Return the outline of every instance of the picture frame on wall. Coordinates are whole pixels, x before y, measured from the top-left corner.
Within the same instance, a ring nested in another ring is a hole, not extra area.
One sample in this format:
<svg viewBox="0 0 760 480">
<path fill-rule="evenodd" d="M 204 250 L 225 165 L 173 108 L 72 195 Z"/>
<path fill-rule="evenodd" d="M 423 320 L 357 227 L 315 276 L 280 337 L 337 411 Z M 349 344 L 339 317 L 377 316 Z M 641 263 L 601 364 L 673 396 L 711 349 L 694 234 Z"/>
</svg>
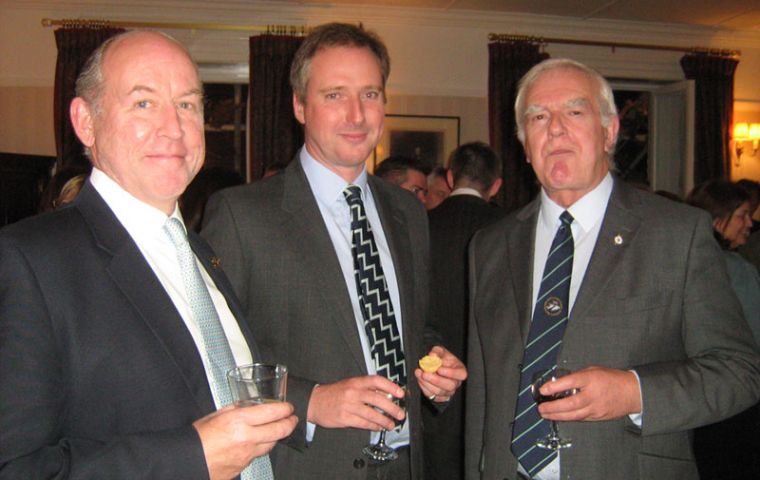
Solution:
<svg viewBox="0 0 760 480">
<path fill-rule="evenodd" d="M 391 155 L 401 155 L 419 159 L 432 168 L 436 166 L 447 166 L 449 154 L 459 146 L 460 136 L 460 116 L 443 116 L 399 115 L 389 114 L 385 116 L 383 135 L 368 162 L 370 171 L 374 171 L 375 166 Z"/>
</svg>

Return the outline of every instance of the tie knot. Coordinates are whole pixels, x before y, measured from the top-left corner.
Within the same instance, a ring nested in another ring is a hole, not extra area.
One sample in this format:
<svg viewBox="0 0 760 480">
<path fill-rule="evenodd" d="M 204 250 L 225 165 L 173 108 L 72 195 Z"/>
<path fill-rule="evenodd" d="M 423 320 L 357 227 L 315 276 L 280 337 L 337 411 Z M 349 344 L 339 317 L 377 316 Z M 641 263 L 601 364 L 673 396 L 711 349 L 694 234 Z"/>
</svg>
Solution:
<svg viewBox="0 0 760 480">
<path fill-rule="evenodd" d="M 560 222 L 561 220 L 563 226 L 570 226 L 574 220 L 574 217 L 568 212 L 570 211 L 565 210 L 560 216 Z"/>
<path fill-rule="evenodd" d="M 359 186 L 351 184 L 344 189 L 343 194 L 349 206 L 359 203 L 361 203 L 361 189 Z"/>
<path fill-rule="evenodd" d="M 176 248 L 177 247 L 182 246 L 188 243 L 187 236 L 181 222 L 176 218 L 169 218 L 165 224 L 164 229 L 167 234 Z"/>
</svg>

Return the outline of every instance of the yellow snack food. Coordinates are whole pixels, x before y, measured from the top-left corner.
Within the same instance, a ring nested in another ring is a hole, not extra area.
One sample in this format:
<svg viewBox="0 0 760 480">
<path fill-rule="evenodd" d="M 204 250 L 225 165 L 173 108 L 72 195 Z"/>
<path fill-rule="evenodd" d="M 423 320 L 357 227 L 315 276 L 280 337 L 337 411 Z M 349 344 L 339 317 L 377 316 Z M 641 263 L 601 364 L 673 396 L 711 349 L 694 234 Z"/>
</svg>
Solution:
<svg viewBox="0 0 760 480">
<path fill-rule="evenodd" d="M 442 361 L 440 357 L 433 355 L 427 355 L 419 360 L 419 365 L 422 370 L 426 372 L 432 373 L 436 372 L 441 365 L 442 365 Z"/>
</svg>

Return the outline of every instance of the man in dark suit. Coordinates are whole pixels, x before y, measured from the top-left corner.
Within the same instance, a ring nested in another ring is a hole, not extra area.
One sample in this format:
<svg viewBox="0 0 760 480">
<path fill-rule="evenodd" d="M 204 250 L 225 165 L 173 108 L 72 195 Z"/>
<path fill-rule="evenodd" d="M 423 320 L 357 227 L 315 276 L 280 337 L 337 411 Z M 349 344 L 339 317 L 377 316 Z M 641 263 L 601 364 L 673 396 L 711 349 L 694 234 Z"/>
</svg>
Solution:
<svg viewBox="0 0 760 480">
<path fill-rule="evenodd" d="M 431 280 L 432 294 L 431 298 L 432 324 L 436 331 L 440 333 L 444 342 L 458 358 L 466 358 L 467 302 L 467 247 L 474 232 L 502 216 L 502 210 L 489 202 L 501 187 L 501 161 L 493 150 L 484 142 L 472 142 L 460 146 L 451 153 L 447 174 L 448 182 L 453 188 L 452 193 L 436 208 L 428 211 L 430 234 L 432 274 Z M 427 408 L 423 409 L 426 478 L 440 480 L 461 480 L 464 474 L 464 398 L 458 394 L 444 411 Z"/>
<path fill-rule="evenodd" d="M 612 177 L 609 171 L 619 124 L 610 86 L 599 74 L 577 62 L 558 58 L 537 64 L 521 81 L 515 108 L 519 137 L 542 188 L 539 198 L 522 210 L 476 233 L 470 244 L 470 320 L 466 430 L 466 479 L 610 479 L 699 478 L 690 443 L 691 429 L 725 418 L 754 404 L 760 395 L 760 357 L 730 286 L 707 216 L 695 209 L 637 190 Z M 574 372 L 540 386 L 540 394 L 548 398 L 560 392 L 576 394 L 534 406 L 530 385 L 535 370 L 547 371 L 543 378 L 556 377 L 556 367 Z M 549 430 L 546 420 L 558 420 L 560 437 L 571 440 L 572 446 L 556 451 L 535 445 Z"/>
<path fill-rule="evenodd" d="M 151 32 L 131 32 L 110 39 L 94 53 L 77 82 L 77 95 L 70 107 L 72 122 L 92 161 L 93 172 L 76 201 L 68 207 L 6 227 L 0 235 L 0 479 L 84 478 L 123 479 L 148 478 L 235 478 L 251 462 L 271 472 L 267 452 L 296 426 L 290 403 L 221 409 L 230 393 L 217 361 L 245 363 L 260 358 L 230 285 L 205 242 L 190 232 L 188 248 L 176 200 L 202 165 L 204 157 L 202 89 L 195 66 L 184 47 L 165 35 Z M 196 273 L 193 291 L 184 282 L 183 265 Z M 164 229 L 174 227 L 183 256 Z M 221 356 L 207 344 L 211 338 L 226 352 Z M 212 337 L 199 330 L 206 327 L 214 331 Z M 190 292 L 203 296 L 199 302 Z"/>
<path fill-rule="evenodd" d="M 283 173 L 252 185 L 223 191 L 210 199 L 203 233 L 218 251 L 234 286 L 242 298 L 264 358 L 286 362 L 290 369 L 288 394 L 301 420 L 292 436 L 273 451 L 277 479 L 315 479 L 422 478 L 421 393 L 432 402 L 446 403 L 467 375 L 463 363 L 439 345 L 431 349 L 444 363 L 437 373 L 425 373 L 413 367 L 434 343 L 433 337 L 423 338 L 429 303 L 428 231 L 424 207 L 410 193 L 367 174 L 365 162 L 381 137 L 389 62 L 386 48 L 377 36 L 351 24 L 326 24 L 313 30 L 296 53 L 291 71 L 295 117 L 304 125 L 305 146 Z M 407 419 L 399 430 L 389 432 L 385 440 L 399 451 L 399 459 L 385 463 L 370 463 L 361 451 L 383 428 L 393 430 L 394 421 L 378 409 L 401 421 L 406 415 L 391 399 L 405 396 L 403 386 L 408 390 Z M 368 315 L 379 302 L 388 307 L 379 314 Z"/>
</svg>

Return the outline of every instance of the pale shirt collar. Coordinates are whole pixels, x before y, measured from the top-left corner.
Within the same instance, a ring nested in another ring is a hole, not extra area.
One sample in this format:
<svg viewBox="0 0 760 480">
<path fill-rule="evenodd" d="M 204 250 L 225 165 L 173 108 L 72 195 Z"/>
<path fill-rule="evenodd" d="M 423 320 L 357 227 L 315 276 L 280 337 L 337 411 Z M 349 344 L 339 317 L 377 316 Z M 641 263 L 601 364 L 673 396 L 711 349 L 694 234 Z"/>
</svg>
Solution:
<svg viewBox="0 0 760 480">
<path fill-rule="evenodd" d="M 475 189 L 468 187 L 459 187 L 452 191 L 449 196 L 464 195 L 470 195 L 475 196 L 482 199 L 482 195 Z"/>
<path fill-rule="evenodd" d="M 568 210 L 575 220 L 572 225 L 573 235 L 577 238 L 576 232 L 590 232 L 603 219 L 614 182 L 609 171 L 597 186 L 566 209 L 554 202 L 547 194 L 545 190 L 541 188 L 541 199 L 540 220 L 548 231 L 555 231 L 559 224 L 559 218 L 564 210 Z"/>
<path fill-rule="evenodd" d="M 93 168 L 90 178 L 92 184 L 114 213 L 120 222 L 133 238 L 144 238 L 148 236 L 154 238 L 168 239 L 163 232 L 163 227 L 169 217 L 177 218 L 184 224 L 181 214 L 175 203 L 175 207 L 171 216 L 167 216 L 163 211 L 145 203 L 132 195 L 102 171 L 97 168 Z"/>
<path fill-rule="evenodd" d="M 332 205 L 337 200 L 343 201 L 344 197 L 343 192 L 349 183 L 337 174 L 329 169 L 310 155 L 304 146 L 299 155 L 302 166 L 307 177 L 314 194 L 318 201 L 326 205 Z M 368 174 L 365 166 L 357 178 L 350 183 L 359 186 L 362 192 L 362 198 L 366 203 L 367 197 Z"/>
</svg>

